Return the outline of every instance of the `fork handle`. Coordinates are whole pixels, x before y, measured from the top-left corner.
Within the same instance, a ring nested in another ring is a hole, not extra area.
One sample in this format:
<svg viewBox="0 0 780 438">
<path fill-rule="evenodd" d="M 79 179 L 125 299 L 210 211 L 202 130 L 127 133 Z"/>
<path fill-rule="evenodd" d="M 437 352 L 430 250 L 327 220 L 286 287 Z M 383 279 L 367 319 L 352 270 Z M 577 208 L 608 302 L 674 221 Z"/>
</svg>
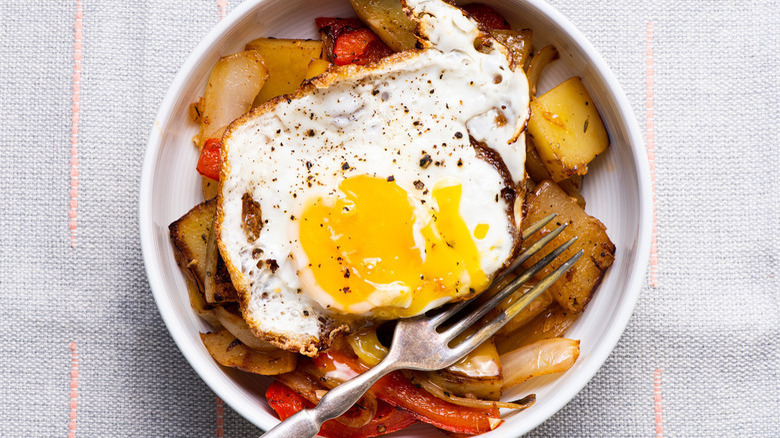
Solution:
<svg viewBox="0 0 780 438">
<path fill-rule="evenodd" d="M 389 361 L 384 361 L 374 367 L 329 391 L 314 408 L 302 410 L 288 418 L 264 434 L 262 438 L 310 438 L 317 434 L 323 422 L 336 417 L 344 413 L 375 383 L 394 368 Z"/>
</svg>

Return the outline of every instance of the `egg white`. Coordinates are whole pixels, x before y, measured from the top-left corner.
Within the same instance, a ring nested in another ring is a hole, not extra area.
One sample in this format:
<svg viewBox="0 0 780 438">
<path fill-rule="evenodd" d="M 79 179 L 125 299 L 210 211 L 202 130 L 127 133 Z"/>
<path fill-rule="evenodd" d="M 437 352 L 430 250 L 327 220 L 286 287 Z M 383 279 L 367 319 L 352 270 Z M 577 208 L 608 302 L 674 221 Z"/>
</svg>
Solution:
<svg viewBox="0 0 780 438">
<path fill-rule="evenodd" d="M 297 219 L 309 201 L 322 197 L 341 196 L 337 188 L 342 179 L 359 174 L 392 179 L 407 192 L 416 213 L 416 233 L 431 219 L 432 189 L 437 182 L 448 181 L 462 184 L 460 213 L 470 231 L 480 224 L 490 224 L 486 237 L 475 240 L 482 270 L 489 275 L 502 267 L 515 250 L 518 219 L 505 191 L 523 178 L 525 155 L 521 135 L 528 112 L 528 83 L 522 71 L 511 71 L 511 58 L 505 48 L 480 32 L 478 25 L 458 9 L 439 0 L 409 0 L 405 2 L 419 24 L 424 50 L 396 54 L 373 66 L 346 66 L 321 76 L 294 95 L 272 101 L 232 124 L 224 136 L 218 221 L 219 247 L 241 296 L 244 316 L 256 332 L 284 347 L 313 353 L 339 325 L 331 316 L 343 312 L 370 315 L 372 308 L 384 305 L 404 305 L 397 290 L 383 290 L 351 309 L 341 308 L 308 278 L 303 288 L 301 278 L 309 261 L 299 243 Z M 247 193 L 261 208 L 263 224 L 258 238 L 249 242 L 242 225 L 242 197 Z M 485 159 L 481 150 L 493 150 L 500 159 Z M 489 46 L 477 51 L 474 40 L 481 37 Z M 477 149 L 471 139 L 483 145 Z"/>
</svg>

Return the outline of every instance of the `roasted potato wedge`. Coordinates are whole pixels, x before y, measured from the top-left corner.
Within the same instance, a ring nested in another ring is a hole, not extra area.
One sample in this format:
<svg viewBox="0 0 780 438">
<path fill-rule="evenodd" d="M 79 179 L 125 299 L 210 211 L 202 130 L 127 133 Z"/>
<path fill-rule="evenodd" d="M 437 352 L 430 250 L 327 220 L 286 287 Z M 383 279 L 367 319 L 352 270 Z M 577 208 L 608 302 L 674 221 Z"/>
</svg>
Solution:
<svg viewBox="0 0 780 438">
<path fill-rule="evenodd" d="M 307 68 L 305 75 L 305 79 L 311 79 L 325 72 L 332 64 L 326 59 L 317 58 L 311 60 Z"/>
<path fill-rule="evenodd" d="M 395 51 L 401 51 L 415 49 L 417 42 L 415 34 L 416 24 L 406 16 L 401 4 L 400 0 L 350 0 L 351 5 L 359 18 L 386 44 Z"/>
<path fill-rule="evenodd" d="M 200 334 L 203 343 L 213 358 L 221 365 L 260 375 L 277 375 L 293 371 L 297 364 L 297 354 L 282 350 L 278 350 L 262 352 L 254 350 L 248 347 L 226 330 L 216 333 Z"/>
<path fill-rule="evenodd" d="M 551 175 L 543 163 L 532 141 L 529 136 L 526 136 L 526 159 L 525 168 L 528 175 L 537 185 L 540 182 L 547 179 L 551 179 Z"/>
<path fill-rule="evenodd" d="M 496 347 L 499 354 L 503 355 L 509 352 L 534 343 L 541 340 L 554 338 L 562 336 L 577 319 L 580 315 L 579 313 L 564 309 L 558 303 L 554 303 L 527 324 L 508 335 L 496 337 Z"/>
<path fill-rule="evenodd" d="M 246 50 L 253 50 L 260 53 L 268 70 L 269 74 L 264 86 L 256 96 L 252 105 L 254 108 L 275 97 L 291 93 L 298 89 L 306 77 L 306 73 L 310 62 L 314 59 L 322 58 L 324 45 L 322 41 L 290 39 L 258 38 L 246 44 Z"/>
<path fill-rule="evenodd" d="M 496 334 L 498 336 L 507 335 L 529 322 L 548 307 L 553 301 L 552 297 L 549 291 L 545 291 L 514 317 L 505 324 Z M 536 285 L 536 281 L 532 280 L 523 285 L 509 297 L 505 299 L 489 312 L 481 319 L 482 323 L 486 324 L 491 321 L 529 291 L 532 287 Z M 480 303 L 485 303 L 507 285 L 516 279 L 518 275 L 514 273 L 510 273 L 501 280 L 493 285 L 479 297 Z"/>
<path fill-rule="evenodd" d="M 553 303 L 552 295 L 547 291 L 545 291 L 525 308 L 503 326 L 497 333 L 498 336 L 508 335 L 527 324 L 544 311 Z M 506 301 L 513 302 L 521 297 L 523 295 L 515 294 Z M 508 307 L 508 304 L 502 303 L 502 307 Z"/>
<path fill-rule="evenodd" d="M 512 65 L 513 69 L 519 68 L 523 69 L 530 55 L 532 46 L 532 31 L 529 29 L 514 30 L 514 29 L 494 29 L 490 31 L 494 38 L 507 47 L 513 56 Z"/>
<path fill-rule="evenodd" d="M 208 304 L 204 298 L 204 286 L 206 267 L 206 257 L 208 237 L 212 230 L 217 203 L 213 200 L 204 202 L 196 206 L 179 219 L 168 226 L 173 245 L 175 258 L 185 277 L 192 307 L 200 317 L 216 328 L 221 326 Z"/>
<path fill-rule="evenodd" d="M 579 239 L 560 256 L 536 275 L 538 279 L 543 278 L 580 250 L 584 250 L 584 255 L 576 262 L 568 272 L 548 289 L 556 301 L 566 309 L 578 313 L 582 311 L 591 298 L 594 291 L 602 279 L 604 274 L 614 261 L 615 247 L 607 235 L 605 226 L 597 219 L 587 214 L 577 202 L 552 181 L 546 180 L 541 183 L 526 201 L 527 213 L 524 224 L 532 224 L 555 212 L 559 215 L 538 233 L 523 242 L 523 247 L 526 248 L 561 224 L 569 223 L 568 227 L 548 245 L 523 264 L 527 269 L 558 246 L 575 236 Z"/>
<path fill-rule="evenodd" d="M 586 202 L 584 198 L 580 192 L 582 185 L 582 176 L 576 175 L 570 178 L 563 180 L 558 183 L 559 187 L 565 191 L 569 196 L 576 200 L 579 206 L 584 209 L 586 206 Z"/>
<path fill-rule="evenodd" d="M 528 131 L 545 166 L 550 173 L 553 180 L 557 182 L 576 175 L 583 175 L 587 173 L 588 163 L 609 146 L 609 138 L 601 118 L 590 96 L 579 78 L 572 77 L 541 96 L 532 100 L 530 105 L 531 113 L 528 123 Z"/>
<path fill-rule="evenodd" d="M 208 303 L 213 304 L 238 301 L 238 294 L 234 287 L 226 266 L 218 250 L 216 235 L 216 230 L 211 227 L 207 244 L 206 253 L 205 273 L 204 284 L 204 298 Z"/>
</svg>

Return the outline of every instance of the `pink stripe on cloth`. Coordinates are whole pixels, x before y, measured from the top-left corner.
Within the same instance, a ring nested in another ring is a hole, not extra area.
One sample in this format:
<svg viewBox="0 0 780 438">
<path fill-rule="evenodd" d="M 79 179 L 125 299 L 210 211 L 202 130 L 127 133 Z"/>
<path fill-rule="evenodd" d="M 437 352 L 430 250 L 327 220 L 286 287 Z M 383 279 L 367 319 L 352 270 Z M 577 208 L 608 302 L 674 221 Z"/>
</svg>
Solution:
<svg viewBox="0 0 780 438">
<path fill-rule="evenodd" d="M 78 141 L 81 101 L 80 97 L 81 85 L 82 50 L 83 46 L 82 42 L 83 28 L 83 13 L 81 0 L 76 0 L 76 10 L 74 26 L 73 66 L 72 87 L 72 111 L 70 145 L 70 160 L 69 164 L 70 170 L 69 174 L 70 178 L 69 203 L 68 225 L 69 229 L 70 244 L 73 249 L 76 244 L 77 229 L 78 221 L 78 201 L 79 171 L 78 148 Z"/>
<path fill-rule="evenodd" d="M 227 2 L 227 0 L 217 0 L 217 5 L 219 9 L 220 16 L 220 20 L 225 18 L 226 14 Z"/>
<path fill-rule="evenodd" d="M 77 427 L 78 392 L 78 386 L 79 368 L 77 348 L 76 342 L 71 342 L 69 346 L 71 354 L 70 379 L 70 385 L 69 408 L 70 412 L 69 419 L 69 428 L 68 438 L 75 438 Z"/>
<path fill-rule="evenodd" d="M 650 279 L 652 287 L 658 287 L 658 258 L 657 235 L 657 204 L 655 188 L 655 136 L 654 113 L 654 81 L 653 22 L 648 22 L 646 28 L 646 49 L 645 56 L 646 78 L 646 103 L 645 107 L 646 111 L 646 144 L 650 170 L 653 201 L 653 216 L 650 261 Z"/>
<path fill-rule="evenodd" d="M 664 433 L 662 411 L 661 379 L 662 370 L 660 368 L 655 370 L 653 387 L 654 397 L 654 408 L 655 426 L 656 438 L 662 438 Z"/>
<path fill-rule="evenodd" d="M 216 400 L 216 438 L 224 438 L 224 410 L 223 401 L 217 395 Z"/>
</svg>

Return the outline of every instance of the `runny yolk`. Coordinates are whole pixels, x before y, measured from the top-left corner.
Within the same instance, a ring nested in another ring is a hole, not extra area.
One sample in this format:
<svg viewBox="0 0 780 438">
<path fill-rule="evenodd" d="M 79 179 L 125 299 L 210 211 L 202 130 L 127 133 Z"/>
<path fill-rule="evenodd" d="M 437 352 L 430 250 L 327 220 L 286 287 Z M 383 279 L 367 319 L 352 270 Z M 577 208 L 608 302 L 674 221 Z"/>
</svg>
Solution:
<svg viewBox="0 0 780 438">
<path fill-rule="evenodd" d="M 305 207 L 300 222 L 300 243 L 309 260 L 308 266 L 318 287 L 330 295 L 341 310 L 350 313 L 363 313 L 367 304 L 378 318 L 406 317 L 421 313 L 431 302 L 473 291 L 480 292 L 486 288 L 488 280 L 480 266 L 477 248 L 459 211 L 462 188 L 460 184 L 435 184 L 431 193 L 436 206 L 421 204 L 429 210 L 433 219 L 418 218 L 406 192 L 393 181 L 362 175 L 345 179 L 338 187 L 344 196 L 318 199 Z M 416 244 L 414 225 L 420 223 L 417 235 L 421 245 Z"/>
</svg>

